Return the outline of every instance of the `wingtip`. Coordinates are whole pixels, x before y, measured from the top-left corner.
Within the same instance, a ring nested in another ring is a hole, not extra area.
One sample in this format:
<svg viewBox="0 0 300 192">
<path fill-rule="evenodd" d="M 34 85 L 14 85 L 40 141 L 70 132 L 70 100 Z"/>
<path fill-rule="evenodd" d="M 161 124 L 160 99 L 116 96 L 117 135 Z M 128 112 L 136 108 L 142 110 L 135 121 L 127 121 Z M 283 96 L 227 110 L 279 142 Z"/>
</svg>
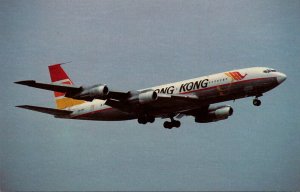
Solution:
<svg viewBox="0 0 300 192">
<path fill-rule="evenodd" d="M 34 80 L 22 80 L 24 81 L 19 81 L 13 82 L 16 84 L 27 85 L 31 84 L 35 82 Z"/>
<path fill-rule="evenodd" d="M 26 108 L 27 105 L 18 105 L 14 107 L 22 108 Z"/>
</svg>

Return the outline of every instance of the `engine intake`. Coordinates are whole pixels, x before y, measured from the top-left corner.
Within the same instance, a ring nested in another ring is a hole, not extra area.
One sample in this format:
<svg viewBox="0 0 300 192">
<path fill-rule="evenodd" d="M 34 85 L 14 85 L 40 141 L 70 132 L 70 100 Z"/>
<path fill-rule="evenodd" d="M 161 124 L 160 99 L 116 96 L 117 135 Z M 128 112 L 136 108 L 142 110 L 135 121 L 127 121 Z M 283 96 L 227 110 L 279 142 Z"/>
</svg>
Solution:
<svg viewBox="0 0 300 192">
<path fill-rule="evenodd" d="M 230 106 L 222 106 L 220 107 L 215 108 L 211 109 L 208 109 L 207 112 L 206 112 L 195 117 L 195 122 L 202 123 L 214 122 L 217 121 L 226 119 L 233 114 L 233 108 Z"/>
</svg>

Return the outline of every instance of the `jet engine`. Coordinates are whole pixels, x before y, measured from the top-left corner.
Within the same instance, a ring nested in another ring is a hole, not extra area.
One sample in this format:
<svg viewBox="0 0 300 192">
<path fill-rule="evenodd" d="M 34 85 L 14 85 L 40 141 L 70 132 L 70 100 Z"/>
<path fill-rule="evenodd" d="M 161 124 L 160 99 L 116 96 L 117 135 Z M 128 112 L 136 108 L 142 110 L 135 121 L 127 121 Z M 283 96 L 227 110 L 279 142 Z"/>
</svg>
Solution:
<svg viewBox="0 0 300 192">
<path fill-rule="evenodd" d="M 138 96 L 138 100 L 140 104 L 146 104 L 154 101 L 157 100 L 158 96 L 156 92 L 154 91 L 146 91 L 148 92 L 140 93 Z"/>
<path fill-rule="evenodd" d="M 204 123 L 213 122 L 226 119 L 233 114 L 233 108 L 230 106 L 219 106 L 221 107 L 213 108 L 209 108 L 206 112 L 202 113 L 199 115 L 195 117 L 195 122 L 200 123 Z"/>
<path fill-rule="evenodd" d="M 99 84 L 100 85 L 95 85 L 91 87 L 83 88 L 82 88 L 83 90 L 79 93 L 73 96 L 70 97 L 78 99 L 88 100 L 92 101 L 94 99 L 100 99 L 104 100 L 108 96 L 109 92 L 108 86 Z"/>
</svg>

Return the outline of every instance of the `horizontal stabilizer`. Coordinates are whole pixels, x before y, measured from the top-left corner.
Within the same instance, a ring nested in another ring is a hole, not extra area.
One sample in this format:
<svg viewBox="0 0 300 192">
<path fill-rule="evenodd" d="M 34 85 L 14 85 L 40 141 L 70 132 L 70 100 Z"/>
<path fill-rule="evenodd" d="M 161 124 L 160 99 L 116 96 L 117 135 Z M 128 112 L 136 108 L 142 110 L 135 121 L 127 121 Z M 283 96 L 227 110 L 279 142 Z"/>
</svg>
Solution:
<svg viewBox="0 0 300 192">
<path fill-rule="evenodd" d="M 17 107 L 26 109 L 40 112 L 53 115 L 58 116 L 68 115 L 72 113 L 74 111 L 63 110 L 50 108 L 35 106 L 25 105 L 21 105 L 19 106 L 15 106 Z"/>
<path fill-rule="evenodd" d="M 50 83 L 52 84 L 43 83 L 39 83 L 33 80 L 27 80 L 23 81 L 19 81 L 14 83 L 28 86 L 42 89 L 59 92 L 64 93 L 68 93 L 66 92 L 73 93 L 79 92 L 83 89 L 80 87 L 76 87 L 72 85 L 64 84 L 58 84 Z"/>
</svg>

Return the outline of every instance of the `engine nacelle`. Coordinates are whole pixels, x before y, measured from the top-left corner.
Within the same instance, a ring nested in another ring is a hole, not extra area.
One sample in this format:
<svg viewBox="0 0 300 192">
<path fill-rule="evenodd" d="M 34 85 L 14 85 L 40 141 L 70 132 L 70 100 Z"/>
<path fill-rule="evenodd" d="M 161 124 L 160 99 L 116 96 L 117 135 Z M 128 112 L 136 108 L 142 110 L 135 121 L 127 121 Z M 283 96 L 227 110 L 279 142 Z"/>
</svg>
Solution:
<svg viewBox="0 0 300 192">
<path fill-rule="evenodd" d="M 146 91 L 148 92 L 140 93 L 138 96 L 138 100 L 140 104 L 145 104 L 150 103 L 156 100 L 157 100 L 158 96 L 156 92 L 154 91 Z"/>
<path fill-rule="evenodd" d="M 217 121 L 226 119 L 233 114 L 233 108 L 229 106 L 223 106 L 215 108 L 211 109 L 207 109 L 209 110 L 205 113 L 199 115 L 195 117 L 195 122 L 202 123 L 214 122 Z"/>
<path fill-rule="evenodd" d="M 98 99 L 106 99 L 107 95 L 108 95 L 109 91 L 108 87 L 105 85 L 96 85 L 91 87 L 85 88 L 83 88 L 83 91 L 76 95 L 74 98 L 81 99 L 89 100 Z"/>
</svg>

